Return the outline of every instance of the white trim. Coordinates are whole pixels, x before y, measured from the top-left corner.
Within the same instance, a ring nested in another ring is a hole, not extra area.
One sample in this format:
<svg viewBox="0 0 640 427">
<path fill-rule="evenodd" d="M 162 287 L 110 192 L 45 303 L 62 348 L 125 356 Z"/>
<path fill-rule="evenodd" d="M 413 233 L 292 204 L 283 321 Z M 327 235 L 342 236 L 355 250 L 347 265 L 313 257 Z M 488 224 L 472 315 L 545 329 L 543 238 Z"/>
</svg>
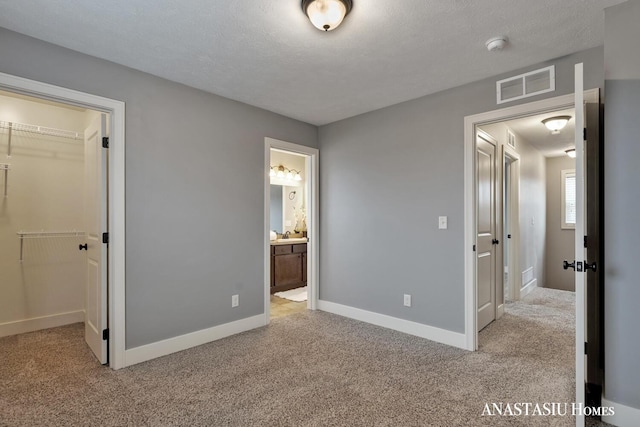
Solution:
<svg viewBox="0 0 640 427">
<path fill-rule="evenodd" d="M 123 102 L 6 74 L 0 72 L 0 88 L 23 94 L 110 113 L 109 184 L 109 260 L 108 267 L 110 280 L 108 285 L 109 303 L 109 354 L 110 366 L 114 369 L 125 367 L 125 254 L 125 106 Z"/>
<path fill-rule="evenodd" d="M 75 323 L 82 322 L 84 321 L 85 314 L 84 310 L 78 310 L 76 311 L 68 312 L 15 321 L 0 324 L 0 337 L 3 337 L 46 329 Z"/>
<path fill-rule="evenodd" d="M 500 303 L 502 304 L 497 305 L 496 312 L 496 320 L 504 315 L 504 303 Z"/>
<path fill-rule="evenodd" d="M 575 64 L 575 74 L 574 81 L 575 87 L 574 94 L 575 98 L 574 102 L 575 108 L 574 120 L 576 130 L 574 135 L 576 155 L 576 216 L 575 239 L 575 252 L 576 268 L 578 260 L 586 260 L 586 250 L 583 243 L 583 237 L 586 233 L 586 207 L 583 203 L 585 199 L 584 139 L 581 130 L 585 127 L 584 114 L 583 63 Z M 585 404 L 585 382 L 586 358 L 583 347 L 586 340 L 586 285 L 585 274 L 575 274 L 575 375 L 575 404 Z M 578 413 L 575 418 L 577 427 L 583 427 L 586 419 L 582 413 Z"/>
<path fill-rule="evenodd" d="M 606 416 L 602 416 L 602 421 L 619 427 L 634 427 L 638 425 L 638 421 L 640 418 L 640 409 L 624 405 L 602 398 L 601 407 L 614 407 L 614 415 Z"/>
<path fill-rule="evenodd" d="M 533 291 L 537 286 L 537 279 L 533 279 L 524 286 L 522 288 L 520 291 L 520 298 L 524 297 Z"/>
<path fill-rule="evenodd" d="M 319 149 L 267 137 L 265 137 L 264 166 L 264 260 L 263 268 L 264 272 L 264 324 L 270 324 L 270 241 L 269 237 L 270 223 L 270 180 L 268 174 L 271 166 L 270 161 L 271 149 L 300 154 L 306 156 L 305 164 L 306 170 L 305 195 L 306 199 L 307 221 L 309 241 L 307 245 L 307 265 L 311 267 L 307 269 L 308 298 L 307 307 L 311 310 L 317 310 L 319 290 L 319 228 L 318 224 L 319 216 L 319 193 L 318 189 L 319 175 Z"/>
<path fill-rule="evenodd" d="M 253 329 L 264 326 L 264 316 L 261 314 L 221 325 L 171 338 L 126 350 L 126 365 L 129 366 L 181 351 Z"/>
<path fill-rule="evenodd" d="M 474 173 L 474 158 L 476 127 L 478 125 L 498 122 L 545 112 L 564 109 L 574 107 L 574 94 L 570 94 L 508 107 L 464 117 L 464 278 L 465 282 L 464 289 L 466 350 L 477 350 L 476 308 L 475 271 L 475 254 L 473 250 L 475 230 L 475 222 L 474 189 L 475 182 Z M 599 89 L 585 90 L 585 100 L 592 102 L 599 102 Z"/>
<path fill-rule="evenodd" d="M 520 261 L 519 257 L 520 239 L 519 207 L 520 191 L 520 156 L 511 146 L 505 145 L 502 151 L 503 158 L 502 162 L 503 172 L 503 181 L 502 185 L 504 186 L 504 166 L 507 159 L 510 159 L 510 187 L 511 192 L 509 200 L 511 205 L 509 210 L 510 214 L 509 222 L 512 239 L 507 239 L 506 236 L 501 236 L 504 242 L 511 240 L 509 244 L 509 280 L 511 300 L 516 301 L 520 299 L 521 280 L 521 276 L 516 273 L 520 270 Z M 501 213 L 504 215 L 504 208 Z"/>
<path fill-rule="evenodd" d="M 462 349 L 466 349 L 466 339 L 464 334 L 454 332 L 430 326 L 415 322 L 377 313 L 322 300 L 318 300 L 318 309 L 324 311 L 378 326 L 398 331 Z"/>
</svg>

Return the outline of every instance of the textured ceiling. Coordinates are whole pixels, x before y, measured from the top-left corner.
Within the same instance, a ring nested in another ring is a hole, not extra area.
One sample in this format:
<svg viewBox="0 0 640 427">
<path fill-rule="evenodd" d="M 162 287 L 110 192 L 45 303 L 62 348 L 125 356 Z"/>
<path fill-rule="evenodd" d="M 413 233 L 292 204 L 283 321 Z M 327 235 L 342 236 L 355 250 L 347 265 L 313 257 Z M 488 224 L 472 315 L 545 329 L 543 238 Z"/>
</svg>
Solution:
<svg viewBox="0 0 640 427">
<path fill-rule="evenodd" d="M 76 0 L 1 0 L 0 26 L 37 38 L 317 125 L 324 124 L 602 44 L 604 31 L 603 9 L 624 0 L 355 0 L 353 10 L 339 29 L 325 34 L 314 28 L 301 10 L 299 0 L 118 0 L 98 1 Z M 484 46 L 485 40 L 497 35 L 508 35 L 511 45 L 501 53 L 489 53 Z"/>
</svg>

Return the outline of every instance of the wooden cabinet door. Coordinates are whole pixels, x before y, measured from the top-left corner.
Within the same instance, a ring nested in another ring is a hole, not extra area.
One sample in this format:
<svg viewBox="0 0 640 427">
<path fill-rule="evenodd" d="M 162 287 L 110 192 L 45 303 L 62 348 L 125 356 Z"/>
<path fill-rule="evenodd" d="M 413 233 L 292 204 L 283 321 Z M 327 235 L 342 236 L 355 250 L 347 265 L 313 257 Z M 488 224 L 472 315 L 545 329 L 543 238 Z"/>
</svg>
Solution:
<svg viewBox="0 0 640 427">
<path fill-rule="evenodd" d="M 293 254 L 279 255 L 274 257 L 274 286 L 282 286 L 298 284 L 302 282 L 303 271 L 302 270 L 302 254 L 296 253 L 291 253 Z"/>
</svg>

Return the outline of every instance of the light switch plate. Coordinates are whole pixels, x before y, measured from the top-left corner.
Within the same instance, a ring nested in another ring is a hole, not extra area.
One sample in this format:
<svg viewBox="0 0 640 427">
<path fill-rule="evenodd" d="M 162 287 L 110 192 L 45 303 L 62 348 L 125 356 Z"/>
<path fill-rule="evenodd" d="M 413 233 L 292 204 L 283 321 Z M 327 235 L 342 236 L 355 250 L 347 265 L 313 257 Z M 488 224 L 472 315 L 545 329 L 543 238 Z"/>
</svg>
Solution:
<svg viewBox="0 0 640 427">
<path fill-rule="evenodd" d="M 447 216 L 440 216 L 439 219 L 439 229 L 447 229 L 448 227 L 448 220 Z"/>
</svg>

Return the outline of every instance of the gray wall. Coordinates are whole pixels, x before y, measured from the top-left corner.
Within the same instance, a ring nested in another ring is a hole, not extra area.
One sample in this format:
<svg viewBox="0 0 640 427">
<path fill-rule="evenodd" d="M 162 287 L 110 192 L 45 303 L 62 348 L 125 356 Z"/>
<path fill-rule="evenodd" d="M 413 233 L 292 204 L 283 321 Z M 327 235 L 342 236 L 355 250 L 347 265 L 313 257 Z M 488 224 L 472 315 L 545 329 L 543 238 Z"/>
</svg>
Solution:
<svg viewBox="0 0 640 427">
<path fill-rule="evenodd" d="M 522 279 L 521 286 L 526 287 L 532 280 L 536 279 L 536 286 L 544 286 L 545 266 L 546 208 L 545 184 L 546 180 L 545 170 L 546 166 L 545 159 L 539 151 L 515 131 L 511 130 L 516 136 L 516 151 L 520 156 L 520 185 L 519 218 L 520 243 L 519 254 L 520 271 L 514 272 L 522 277 L 522 273 L 526 270 L 533 268 L 533 278 L 526 282 Z M 481 126 L 481 128 L 499 142 L 498 154 L 502 152 L 502 146 L 507 144 L 507 132 L 508 126 L 503 122 Z"/>
<path fill-rule="evenodd" d="M 563 260 L 573 261 L 575 257 L 575 229 L 562 229 L 562 203 L 561 178 L 562 170 L 575 169 L 575 160 L 567 156 L 546 159 L 546 199 L 547 203 L 546 218 L 546 262 L 544 287 L 571 291 L 575 291 L 575 272 L 571 270 L 564 270 L 561 265 Z"/>
<path fill-rule="evenodd" d="M 612 401 L 640 409 L 640 312 L 637 307 L 640 300 L 640 284 L 637 268 L 640 257 L 640 226 L 638 222 L 640 207 L 640 176 L 638 165 L 640 158 L 640 56 L 638 48 L 640 37 L 640 1 L 631 1 L 605 10 L 605 66 L 607 71 L 606 80 L 605 139 L 605 372 L 605 396 Z"/>
<path fill-rule="evenodd" d="M 575 62 L 585 62 L 587 88 L 603 87 L 603 49 L 596 48 L 559 59 L 410 101 L 320 127 L 321 171 L 321 212 L 320 295 L 321 299 L 413 321 L 457 332 L 464 332 L 463 227 L 463 121 L 465 116 L 497 109 L 495 83 L 498 79 L 551 64 L 556 64 L 556 91 L 509 104 L 523 103 L 573 92 Z M 438 215 L 449 216 L 449 230 L 438 230 Z M 403 293 L 413 294 L 412 308 L 403 307 Z"/>
<path fill-rule="evenodd" d="M 130 348 L 256 315 L 264 312 L 263 263 L 264 136 L 311 146 L 317 146 L 317 127 L 114 64 L 8 31 L 0 28 L 0 71 L 126 102 L 126 324 L 127 328 L 126 347 Z M 240 294 L 238 308 L 231 309 L 231 294 Z"/>
</svg>

